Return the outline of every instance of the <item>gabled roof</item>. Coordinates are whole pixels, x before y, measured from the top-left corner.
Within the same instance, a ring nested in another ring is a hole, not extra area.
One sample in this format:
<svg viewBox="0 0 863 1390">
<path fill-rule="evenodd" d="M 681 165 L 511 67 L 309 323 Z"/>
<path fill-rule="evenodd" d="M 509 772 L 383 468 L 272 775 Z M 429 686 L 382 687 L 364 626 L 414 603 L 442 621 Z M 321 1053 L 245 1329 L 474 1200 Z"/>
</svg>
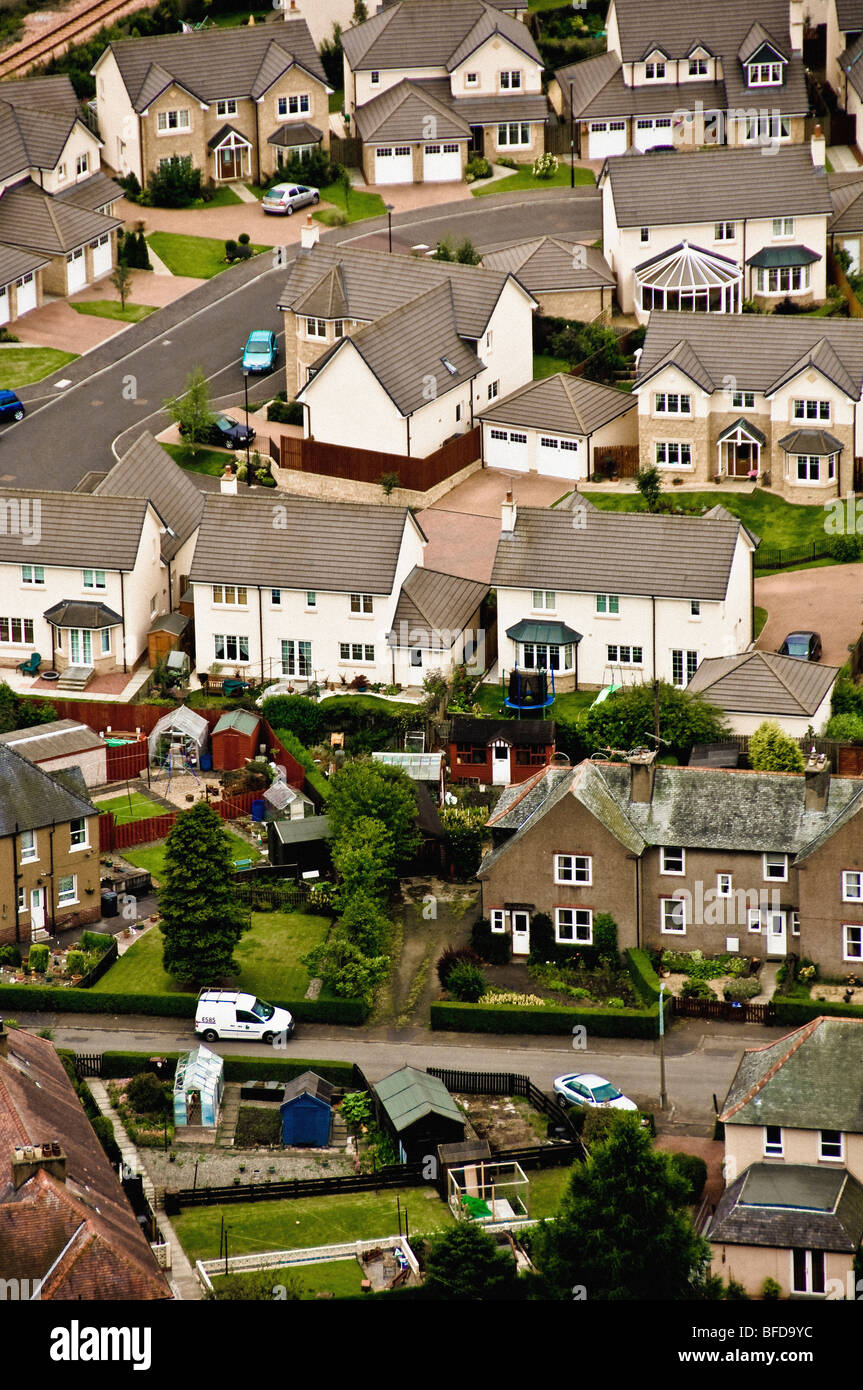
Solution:
<svg viewBox="0 0 863 1390">
<path fill-rule="evenodd" d="M 771 50 L 775 57 L 787 62 L 789 54 L 784 45 L 778 40 L 762 25 L 760 21 L 756 21 L 752 25 L 738 50 L 738 56 L 741 62 L 745 64 L 761 56 L 760 50 L 765 49 Z"/>
<path fill-rule="evenodd" d="M 801 373 L 814 367 L 851 399 L 858 399 L 859 388 L 840 358 L 835 347 L 826 337 L 822 337 L 809 347 L 777 377 L 768 390 L 768 394 L 774 394 Z"/>
<path fill-rule="evenodd" d="M 653 596 L 723 600 L 726 595 L 740 529 L 740 522 L 718 519 L 596 510 L 585 513 L 585 526 L 574 530 L 568 509 L 518 508 L 514 532 L 500 534 L 491 580 L 492 587 L 532 589 L 545 586 L 558 592 L 610 592 Z"/>
<path fill-rule="evenodd" d="M 251 142 L 248 136 L 238 129 L 238 127 L 229 123 L 225 123 L 209 139 L 207 145 L 208 150 L 212 151 L 216 149 L 233 136 L 237 137 L 249 147 Z"/>
<path fill-rule="evenodd" d="M 423 139 L 429 116 L 435 119 L 436 138 L 442 140 L 469 139 L 470 125 L 458 116 L 451 107 L 418 83 L 404 79 L 397 84 L 356 109 L 354 117 L 360 138 L 366 142 L 387 140 L 409 142 Z"/>
<path fill-rule="evenodd" d="M 502 738 L 515 747 L 531 746 L 538 747 L 549 747 L 555 745 L 556 727 L 554 720 L 530 719 L 503 719 L 477 718 L 455 715 L 451 721 L 449 743 L 463 743 L 488 744 Z"/>
<path fill-rule="evenodd" d="M 46 78 L 28 78 L 15 81 L 0 82 L 0 179 L 9 178 L 30 168 L 54 169 L 76 123 L 87 129 L 81 119 L 80 107 L 67 74 Z"/>
<path fill-rule="evenodd" d="M 697 101 L 706 113 L 726 109 L 725 84 L 721 81 L 704 79 L 699 81 L 682 83 L 652 82 L 636 86 L 625 84 L 621 62 L 613 51 L 566 66 L 555 73 L 563 98 L 563 115 L 568 119 L 570 112 L 570 91 L 575 119 L 588 120 L 633 116 L 671 115 L 675 112 L 693 110 Z"/>
<path fill-rule="evenodd" d="M 368 20 L 342 32 L 342 47 L 352 70 L 438 67 L 451 71 L 483 42 L 498 35 L 542 67 L 542 59 L 526 25 L 482 0 L 398 0 L 381 9 Z"/>
<path fill-rule="evenodd" d="M 609 422 L 637 408 L 637 399 L 631 393 L 563 373 L 557 373 L 551 376 L 530 382 L 483 410 L 479 418 L 483 421 L 496 422 L 580 436 L 588 436 Z"/>
<path fill-rule="evenodd" d="M 372 1086 L 397 1133 L 401 1133 L 422 1118 L 434 1114 L 463 1126 L 464 1117 L 442 1081 L 412 1067 L 405 1066 Z"/>
<path fill-rule="evenodd" d="M 838 675 L 838 669 L 770 652 L 754 650 L 737 656 L 703 659 L 687 687 L 688 692 L 701 694 L 712 704 L 728 713 L 751 713 L 768 716 L 812 717 L 829 693 Z"/>
<path fill-rule="evenodd" d="M 835 9 L 839 30 L 843 33 L 863 31 L 863 0 L 835 0 Z"/>
<path fill-rule="evenodd" d="M 44 192 L 31 181 L 19 187 L 8 189 L 0 198 L 0 242 L 53 256 L 66 253 L 122 225 L 123 219 L 94 212 L 71 202 L 57 199 Z"/>
<path fill-rule="evenodd" d="M 598 248 L 584 245 L 554 236 L 542 236 L 518 240 L 482 251 L 482 265 L 493 269 L 509 271 L 517 275 L 520 282 L 534 295 L 544 290 L 577 289 L 616 285 L 616 278 Z"/>
<path fill-rule="evenodd" d="M 863 34 L 840 55 L 838 61 L 840 69 L 844 72 L 848 83 L 859 96 L 863 91 Z"/>
<path fill-rule="evenodd" d="M 282 74 L 295 64 L 326 86 L 326 77 L 305 19 L 296 19 L 278 26 L 277 38 L 271 25 L 225 29 L 217 28 L 110 42 L 106 51 L 112 52 L 134 109 L 141 114 L 170 83 L 176 83 L 204 105 L 220 99 L 260 98 Z M 104 53 L 95 66 L 104 60 Z"/>
<path fill-rule="evenodd" d="M 4 838 L 17 831 L 38 829 L 54 824 L 63 824 L 75 819 L 94 816 L 98 813 L 91 803 L 62 786 L 49 774 L 31 762 L 13 747 L 5 743 L 0 745 L 0 838 Z M 3 1159 L 0 1154 L 0 1173 Z"/>
<path fill-rule="evenodd" d="M 96 566 L 100 569 L 130 571 L 134 569 L 148 505 L 142 498 L 100 497 L 90 494 L 3 489 L 0 496 L 8 514 L 13 513 L 17 502 L 23 532 L 25 516 L 28 526 L 35 523 L 37 502 L 41 540 L 32 549 L 32 558 L 44 565 L 80 570 L 82 566 Z M 0 527 L 0 563 L 20 566 L 27 548 L 20 535 L 7 534 Z"/>
<path fill-rule="evenodd" d="M 276 525 L 271 498 L 208 494 L 189 577 L 193 583 L 246 583 L 285 589 L 353 592 L 361 579 L 367 593 L 391 595 L 406 528 L 414 528 L 424 540 L 423 533 L 406 508 L 327 501 L 285 495 Z"/>
<path fill-rule="evenodd" d="M 145 430 L 95 488 L 93 495 L 101 497 L 135 497 L 148 499 L 160 517 L 165 528 L 160 541 L 162 559 L 169 562 L 199 525 L 205 498 L 187 474 L 180 468 L 149 432 Z"/>
<path fill-rule="evenodd" d="M 475 352 L 459 335 L 456 327 L 451 284 L 446 282 L 429 289 L 423 294 L 360 329 L 351 336 L 340 339 L 314 363 L 314 375 L 297 393 L 297 400 L 307 399 L 328 363 L 338 354 L 358 353 L 403 417 L 429 404 L 427 385 L 431 378 L 436 382 L 436 398 L 474 378 L 484 366 Z"/>
<path fill-rule="evenodd" d="M 437 648 L 448 637 L 448 647 L 453 645 L 490 591 L 488 584 L 442 573 L 415 566 L 402 585 L 395 611 L 391 636 L 395 646 Z"/>
<path fill-rule="evenodd" d="M 0 245 L 0 287 L 4 287 L 27 274 L 40 269 L 50 263 L 50 258 L 43 255 L 38 255 L 22 249 Z"/>
<path fill-rule="evenodd" d="M 706 1237 L 715 1244 L 770 1247 L 776 1249 L 811 1249 L 856 1253 L 863 1235 L 863 1186 L 843 1167 L 826 1169 L 807 1164 L 780 1164 L 764 1162 L 753 1164 L 724 1191 L 718 1204 Z"/>
<path fill-rule="evenodd" d="M 602 54 L 571 64 L 555 71 L 554 75 L 560 87 L 563 96 L 564 114 L 569 114 L 570 92 L 572 95 L 572 106 L 576 115 L 580 115 L 584 110 L 622 68 L 620 59 L 614 51 L 608 51 Z"/>
<path fill-rule="evenodd" d="M 652 0 L 648 6 L 640 0 L 615 0 L 615 11 L 623 61 L 638 62 L 649 43 L 660 43 L 671 55 L 686 54 L 699 42 L 727 60 L 736 60 L 739 48 L 753 26 L 753 8 L 746 0 L 728 0 L 721 6 L 705 0 L 695 0 L 683 11 L 676 0 Z M 782 45 L 789 47 L 787 0 L 759 0 L 758 18 L 767 33 L 781 38 Z"/>
<path fill-rule="evenodd" d="M 856 232 L 863 230 L 863 178 L 855 176 L 836 182 L 828 175 L 834 210 L 833 216 L 828 223 L 828 231 L 833 233 Z"/>
<path fill-rule="evenodd" d="M 853 1134 L 863 1133 L 863 1020 L 820 1017 L 766 1047 L 745 1049 L 728 1091 L 719 1119 L 726 1124 L 763 1126 L 769 1124 L 791 1129 L 834 1129 Z"/>
<path fill-rule="evenodd" d="M 701 388 L 711 394 L 716 389 L 716 385 L 690 342 L 684 339 L 680 339 L 665 351 L 663 355 L 653 362 L 649 367 L 645 367 L 643 352 L 639 364 L 637 383 L 639 387 L 667 366 L 674 366 Z"/>
<path fill-rule="evenodd" d="M 124 196 L 124 190 L 100 170 L 88 178 L 67 186 L 53 195 L 55 199 L 73 203 L 93 211 L 112 205 Z"/>
<path fill-rule="evenodd" d="M 332 1101 L 334 1086 L 312 1071 L 308 1070 L 287 1083 L 284 1090 L 281 1105 L 288 1103 L 302 1095 L 308 1095 L 320 1100 L 329 1105 Z"/>
</svg>

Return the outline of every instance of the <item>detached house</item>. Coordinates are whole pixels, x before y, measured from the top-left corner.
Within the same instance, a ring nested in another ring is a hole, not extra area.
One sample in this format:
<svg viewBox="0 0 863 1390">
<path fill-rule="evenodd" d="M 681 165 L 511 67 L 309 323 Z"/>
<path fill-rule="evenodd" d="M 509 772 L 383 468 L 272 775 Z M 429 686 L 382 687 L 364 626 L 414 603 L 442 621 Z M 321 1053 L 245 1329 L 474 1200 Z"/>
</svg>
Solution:
<svg viewBox="0 0 863 1390">
<path fill-rule="evenodd" d="M 730 516 L 683 517 L 600 511 L 578 503 L 575 508 L 520 508 L 509 498 L 503 505 L 502 528 L 490 583 L 497 591 L 497 619 L 501 671 L 545 672 L 557 691 L 661 678 L 684 687 L 704 657 L 744 652 L 752 641 L 752 570 L 755 541 L 739 522 Z"/>
<path fill-rule="evenodd" d="M 540 912 L 551 916 L 560 944 L 592 945 L 594 914 L 610 913 L 617 922 L 621 949 L 631 946 L 693 950 L 781 960 L 790 952 L 817 961 L 824 976 L 842 976 L 863 966 L 863 855 L 860 848 L 863 789 L 858 778 L 832 778 L 822 761 L 812 760 L 804 774 L 766 774 L 732 770 L 656 766 L 652 753 L 630 758 L 628 765 L 586 761 L 574 768 L 548 767 L 527 781 L 505 789 L 488 824 L 493 843 L 479 870 L 484 911 L 494 931 L 511 933 L 515 954 L 529 953 L 531 916 Z"/>
<path fill-rule="evenodd" d="M 0 82 L 0 327 L 40 306 L 44 294 L 69 295 L 110 274 L 116 263 L 116 232 L 123 220 L 113 216 L 113 208 L 123 191 L 100 170 L 101 142 L 82 120 L 80 105 L 67 75 Z"/>
<path fill-rule="evenodd" d="M 606 161 L 598 180 L 603 196 L 603 254 L 617 277 L 617 296 L 623 312 L 635 312 L 642 322 L 652 310 L 696 310 L 721 315 L 740 312 L 746 299 L 770 310 L 786 297 L 801 305 L 825 300 L 827 291 L 825 258 L 828 220 L 834 211 L 827 180 L 824 140 L 817 128 L 810 145 L 768 151 L 723 150 L 695 152 L 684 159 L 673 153 Z"/>
<path fill-rule="evenodd" d="M 633 391 L 638 398 L 639 446 L 641 461 L 655 463 L 666 472 L 705 482 L 769 476 L 774 490 L 790 501 L 818 504 L 853 490 L 854 465 L 863 419 L 863 328 L 857 320 L 761 315 L 719 316 L 700 313 L 652 313 Z"/>
<path fill-rule="evenodd" d="M 266 181 L 291 155 L 329 147 L 328 85 L 305 20 L 298 16 L 283 25 L 204 30 L 111 42 L 92 69 L 96 82 L 96 106 L 99 128 L 111 163 L 122 175 L 133 173 L 143 185 L 154 171 L 173 157 L 188 159 L 209 184 L 242 180 Z"/>
<path fill-rule="evenodd" d="M 742 0 L 716 5 L 707 0 L 696 0 L 682 11 L 676 0 L 611 0 L 606 21 L 607 53 L 559 69 L 548 94 L 559 115 L 572 122 L 580 157 L 596 159 L 669 145 L 691 149 L 707 144 L 754 145 L 802 142 L 809 103 L 802 53 L 805 5 L 799 0 L 762 0 L 756 11 Z"/>
<path fill-rule="evenodd" d="M 759 1295 L 766 1277 L 776 1280 L 784 1297 L 857 1298 L 856 1269 L 863 1228 L 863 1021 L 821 1017 L 766 1047 L 745 1050 L 718 1118 L 724 1125 L 727 1186 L 706 1233 L 712 1247 L 712 1272 L 741 1283 L 753 1297 Z"/>
<path fill-rule="evenodd" d="M 487 0 L 394 0 L 363 23 L 343 32 L 345 108 L 352 133 L 363 141 L 363 174 L 370 185 L 461 180 L 468 159 L 476 154 L 493 161 L 499 154 L 530 162 L 543 153 L 548 104 L 542 88 L 543 60 L 526 25 Z"/>
</svg>

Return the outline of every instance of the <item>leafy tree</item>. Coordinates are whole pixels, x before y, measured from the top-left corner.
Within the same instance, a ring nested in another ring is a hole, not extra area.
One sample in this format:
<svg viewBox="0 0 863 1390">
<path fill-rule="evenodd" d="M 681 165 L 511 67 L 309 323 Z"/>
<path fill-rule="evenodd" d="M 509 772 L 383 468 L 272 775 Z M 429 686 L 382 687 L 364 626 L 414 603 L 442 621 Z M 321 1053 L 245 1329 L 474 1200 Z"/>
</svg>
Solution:
<svg viewBox="0 0 863 1390">
<path fill-rule="evenodd" d="M 636 476 L 636 486 L 638 491 L 644 499 L 648 512 L 652 513 L 658 511 L 662 487 L 662 478 L 659 470 L 655 463 L 638 469 Z"/>
<path fill-rule="evenodd" d="M 782 731 L 775 721 L 764 721 L 750 737 L 748 754 L 751 767 L 759 771 L 788 772 L 802 772 L 805 767 L 805 758 L 796 740 Z"/>
<path fill-rule="evenodd" d="M 364 0 L 356 0 L 353 7 L 352 20 L 353 24 L 358 25 L 364 22 L 368 19 L 368 10 Z"/>
<path fill-rule="evenodd" d="M 371 957 L 379 955 L 386 941 L 389 929 L 389 920 L 386 916 L 379 900 L 373 897 L 366 891 L 355 889 L 351 896 L 343 895 L 340 887 L 339 893 L 343 898 L 343 905 L 338 927 L 348 940 L 366 955 Z"/>
<path fill-rule="evenodd" d="M 444 832 L 444 843 L 446 852 L 456 877 L 464 879 L 472 878 L 478 870 L 481 861 L 486 822 L 488 813 L 485 807 L 444 807 L 440 814 Z"/>
<path fill-rule="evenodd" d="M 650 1135 L 632 1117 L 622 1116 L 604 1143 L 596 1144 L 586 1160 L 574 1166 L 555 1221 L 537 1228 L 532 1254 L 550 1298 L 571 1300 L 575 1287 L 583 1287 L 590 1301 L 661 1301 L 690 1299 L 701 1294 L 710 1253 L 708 1243 L 696 1235 L 686 1211 L 687 1181 L 674 1171 L 667 1154 L 653 1149 Z"/>
<path fill-rule="evenodd" d="M 654 683 L 648 682 L 622 688 L 614 692 L 600 705 L 589 710 L 584 722 L 584 737 L 589 751 L 598 751 L 608 746 L 623 749 L 649 744 L 654 725 Z M 694 744 L 714 742 L 728 733 L 720 711 L 703 700 L 663 681 L 658 681 L 659 733 L 669 746 L 669 751 L 679 758 L 687 757 Z"/>
<path fill-rule="evenodd" d="M 231 847 L 218 816 L 206 802 L 201 801 L 185 812 L 180 813 L 166 841 L 163 883 L 159 895 L 160 925 L 164 937 L 163 968 L 182 982 L 208 984 L 237 973 L 232 951 L 249 924 L 236 897 Z"/>
<path fill-rule="evenodd" d="M 313 977 L 320 977 L 339 997 L 371 999 L 376 989 L 390 969 L 390 958 L 385 955 L 368 956 L 353 942 L 345 929 L 338 924 L 331 931 L 326 942 L 315 947 L 300 959 Z"/>
<path fill-rule="evenodd" d="M 131 271 L 128 265 L 119 261 L 111 276 L 110 280 L 120 299 L 121 311 L 125 310 L 126 303 L 131 287 Z"/>
<path fill-rule="evenodd" d="M 262 709 L 265 718 L 275 730 L 289 730 L 307 746 L 315 745 L 321 736 L 323 725 L 322 707 L 314 701 L 303 695 L 291 694 L 265 697 Z"/>
<path fill-rule="evenodd" d="M 214 422 L 214 417 L 210 407 L 209 384 L 201 367 L 196 367 L 187 375 L 184 392 L 178 396 L 169 397 L 163 401 L 164 408 L 194 451 L 203 443 L 207 442 Z"/>
<path fill-rule="evenodd" d="M 487 1301 L 515 1299 L 518 1278 L 515 1263 L 507 1250 L 499 1250 L 493 1238 L 480 1227 L 466 1220 L 447 1230 L 433 1240 L 426 1258 L 426 1289 L 431 1297 L 455 1301 Z"/>
<path fill-rule="evenodd" d="M 481 263 L 481 257 L 470 239 L 466 238 L 456 247 L 455 259 L 459 264 L 478 265 Z"/>
<path fill-rule="evenodd" d="M 383 821 L 362 815 L 353 824 L 349 833 L 338 837 L 332 848 L 332 860 L 341 880 L 338 891 L 338 904 L 344 908 L 360 893 L 379 903 L 386 898 L 389 885 L 394 874 L 395 848 L 389 828 Z"/>
<path fill-rule="evenodd" d="M 394 867 L 410 859 L 418 847 L 419 838 L 415 823 L 417 806 L 412 784 L 400 769 L 367 761 L 358 761 L 346 765 L 330 779 L 327 809 L 333 840 L 336 844 L 343 836 L 352 834 L 356 821 L 365 816 L 382 822 L 390 834 L 394 848 Z"/>
<path fill-rule="evenodd" d="M 334 23 L 331 38 L 322 40 L 319 49 L 320 58 L 329 85 L 335 90 L 342 90 L 344 78 L 343 67 L 343 52 L 341 39 L 342 29 L 338 23 Z"/>
<path fill-rule="evenodd" d="M 0 681 L 0 733 L 4 733 L 38 724 L 55 721 L 58 717 L 56 709 L 52 704 L 41 699 L 21 697 L 4 681 Z"/>
</svg>

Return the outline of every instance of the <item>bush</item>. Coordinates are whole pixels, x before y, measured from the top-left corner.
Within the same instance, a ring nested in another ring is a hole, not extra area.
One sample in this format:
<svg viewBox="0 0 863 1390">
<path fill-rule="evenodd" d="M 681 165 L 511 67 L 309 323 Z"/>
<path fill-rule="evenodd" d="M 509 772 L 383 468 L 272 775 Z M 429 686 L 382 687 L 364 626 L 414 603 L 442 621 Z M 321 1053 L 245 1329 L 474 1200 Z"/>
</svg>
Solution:
<svg viewBox="0 0 863 1390">
<path fill-rule="evenodd" d="M 271 401 L 267 410 L 267 421 L 302 426 L 304 413 L 302 404 L 294 400 L 288 402 L 278 401 Z"/>
<path fill-rule="evenodd" d="M 488 918 L 481 918 L 473 926 L 471 936 L 471 946 L 481 960 L 489 964 L 498 965 L 508 964 L 511 958 L 511 939 L 507 933 L 492 933 Z"/>
<path fill-rule="evenodd" d="M 830 556 L 843 563 L 859 560 L 863 546 L 863 538 L 857 535 L 851 534 L 847 535 L 833 535 L 828 537 L 827 545 Z"/>
<path fill-rule="evenodd" d="M 162 1114 L 166 1108 L 166 1099 L 163 1085 L 152 1071 L 146 1071 L 132 1078 L 126 1090 L 126 1098 L 128 1102 L 138 1114 Z"/>
<path fill-rule="evenodd" d="M 201 197 L 202 185 L 202 172 L 193 166 L 189 156 L 172 156 L 169 161 L 151 173 L 148 183 L 149 200 L 153 206 L 171 208 L 182 208 L 187 207 Z"/>
<path fill-rule="evenodd" d="M 83 952 L 80 951 L 70 950 L 67 955 L 66 966 L 66 973 L 70 976 L 83 975 L 86 971 L 86 958 Z"/>
<path fill-rule="evenodd" d="M 466 177 L 470 177 L 474 179 L 486 179 L 492 176 L 492 168 L 488 160 L 481 156 L 475 155 L 467 162 L 466 169 Z"/>
<path fill-rule="evenodd" d="M 495 162 L 500 166 L 516 170 L 518 167 L 517 162 L 512 157 L 506 156 L 499 156 Z"/>
<path fill-rule="evenodd" d="M 113 1164 L 119 1164 L 122 1158 L 121 1151 L 116 1141 L 112 1122 L 109 1117 L 100 1114 L 90 1119 L 90 1123 L 99 1140 L 101 1145 L 109 1160 Z"/>
<path fill-rule="evenodd" d="M 225 254 L 226 258 L 230 263 L 239 258 L 239 249 L 238 244 L 234 239 L 229 239 L 224 242 L 225 248 Z"/>
<path fill-rule="evenodd" d="M 440 814 L 444 832 L 444 846 L 455 875 L 458 879 L 472 879 L 480 866 L 487 814 L 485 808 L 444 807 Z"/>
<path fill-rule="evenodd" d="M 196 1011 L 197 996 L 185 993 L 142 995 L 94 992 L 88 989 L 21 985 L 0 986 L 0 1016 L 4 1016 L 7 1010 L 20 1010 L 30 1012 L 73 1012 L 95 1014 L 130 1014 L 193 1019 Z M 368 1016 L 369 1008 L 363 999 L 344 997 L 339 999 L 295 1000 L 269 999 L 274 1005 L 288 1009 L 296 1021 L 352 1025 L 362 1024 Z"/>
<path fill-rule="evenodd" d="M 486 980 L 479 966 L 468 959 L 455 962 L 449 973 L 447 988 L 457 1001 L 464 1003 L 477 1003 L 482 997 L 486 989 Z"/>
<path fill-rule="evenodd" d="M 840 741 L 846 741 L 859 742 L 863 741 L 863 714 L 850 713 L 834 714 L 828 722 L 825 732 L 826 737 Z"/>
<path fill-rule="evenodd" d="M 770 1277 L 766 1277 L 762 1285 L 761 1296 L 764 1301 L 776 1301 L 780 1299 L 782 1292 L 781 1287 L 777 1281 Z"/>
<path fill-rule="evenodd" d="M 699 978 L 687 978 L 684 982 L 680 992 L 682 998 L 707 999 L 716 998 L 715 993 L 710 987 L 706 980 Z"/>
<path fill-rule="evenodd" d="M 0 966 L 19 966 L 22 961 L 21 951 L 15 944 L 10 944 L 0 947 Z"/>
<path fill-rule="evenodd" d="M 674 1171 L 687 1182 L 689 1191 L 686 1199 L 687 1205 L 696 1205 L 699 1201 L 703 1192 L 707 1176 L 707 1166 L 704 1160 L 699 1156 L 677 1151 L 668 1154 L 670 1165 Z"/>
<path fill-rule="evenodd" d="M 436 967 L 437 974 L 442 988 L 447 989 L 450 975 L 455 966 L 465 961 L 478 967 L 482 964 L 480 958 L 474 950 L 470 947 L 455 948 L 448 945 L 439 958 Z"/>
<path fill-rule="evenodd" d="M 38 974 L 43 973 L 47 970 L 50 953 L 49 948 L 47 944 L 34 944 L 30 946 L 27 963 L 31 971 Z"/>
<path fill-rule="evenodd" d="M 533 162 L 532 169 L 533 177 L 543 180 L 551 179 L 557 171 L 558 167 L 558 158 L 553 154 L 547 152 L 540 156 Z"/>
<path fill-rule="evenodd" d="M 803 772 L 805 767 L 805 759 L 797 741 L 783 731 L 775 721 L 766 720 L 762 722 L 751 736 L 748 751 L 749 762 L 753 770 L 776 772 Z"/>
<path fill-rule="evenodd" d="M 84 952 L 96 952 L 101 955 L 110 948 L 114 940 L 113 936 L 107 933 L 102 933 L 86 930 L 81 934 L 80 945 Z"/>
<path fill-rule="evenodd" d="M 724 997 L 726 1001 L 743 1003 L 755 997 L 760 991 L 761 987 L 757 978 L 751 978 L 731 980 L 724 988 Z"/>
<path fill-rule="evenodd" d="M 262 713 L 273 729 L 288 731 L 297 737 L 307 748 L 315 745 L 320 741 L 323 730 L 323 714 L 322 707 L 304 695 L 280 695 L 263 699 Z"/>
</svg>

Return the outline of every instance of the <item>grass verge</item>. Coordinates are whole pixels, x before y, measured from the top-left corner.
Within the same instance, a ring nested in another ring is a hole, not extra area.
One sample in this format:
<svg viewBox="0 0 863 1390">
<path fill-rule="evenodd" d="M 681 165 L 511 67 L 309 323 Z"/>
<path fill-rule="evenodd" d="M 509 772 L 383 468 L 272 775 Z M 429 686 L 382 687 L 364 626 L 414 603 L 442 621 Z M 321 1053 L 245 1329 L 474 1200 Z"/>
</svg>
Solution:
<svg viewBox="0 0 863 1390">
<path fill-rule="evenodd" d="M 224 472 L 225 463 L 231 461 L 232 452 L 203 448 L 195 450 L 186 445 L 163 444 L 162 446 L 179 465 L 182 469 L 220 478 Z"/>
<path fill-rule="evenodd" d="M 79 303 L 72 303 L 71 307 L 78 313 L 89 316 L 95 316 L 130 323 L 137 323 L 156 311 L 155 306 L 142 305 L 127 303 L 123 309 L 118 302 L 107 300 L 93 300 Z"/>
<path fill-rule="evenodd" d="M 32 348 L 2 347 L 0 351 L 0 386 L 4 389 L 14 389 L 40 381 L 76 359 L 79 355 L 50 348 L 36 347 Z"/>
<path fill-rule="evenodd" d="M 493 181 L 478 181 L 471 185 L 472 195 L 477 196 L 525 191 L 541 192 L 552 188 L 569 187 L 571 170 L 568 164 L 560 163 L 554 175 L 547 179 L 536 178 L 532 172 L 532 164 L 521 165 L 511 176 Z M 595 181 L 593 172 L 589 169 L 576 167 L 574 171 L 575 185 L 593 185 Z"/>
<path fill-rule="evenodd" d="M 321 201 L 332 206 L 313 213 L 313 218 L 327 225 L 334 225 L 333 211 L 338 211 L 345 215 L 348 223 L 379 216 L 386 216 L 386 207 L 382 198 L 377 194 L 371 194 L 352 188 L 346 206 L 344 189 L 341 184 L 334 183 L 325 187 L 320 190 Z"/>
<path fill-rule="evenodd" d="M 148 244 L 173 275 L 202 279 L 208 279 L 228 269 L 229 265 L 225 258 L 225 242 L 218 239 L 155 231 L 146 238 Z M 252 248 L 254 255 L 269 249 L 268 246 L 253 244 Z"/>
</svg>

